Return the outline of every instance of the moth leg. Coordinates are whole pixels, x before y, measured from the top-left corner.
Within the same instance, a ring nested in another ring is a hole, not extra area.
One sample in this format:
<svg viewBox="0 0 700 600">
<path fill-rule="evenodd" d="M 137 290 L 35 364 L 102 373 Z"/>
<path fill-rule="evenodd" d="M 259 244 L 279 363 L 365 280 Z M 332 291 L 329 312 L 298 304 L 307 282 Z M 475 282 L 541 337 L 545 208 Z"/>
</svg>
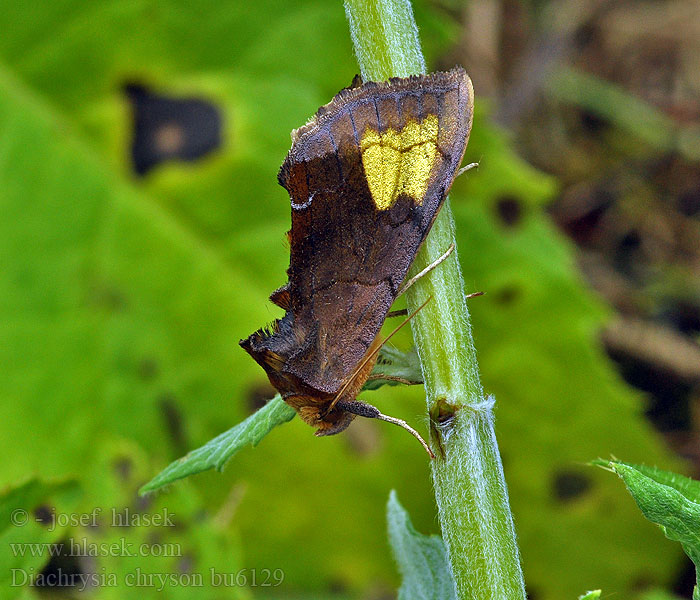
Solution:
<svg viewBox="0 0 700 600">
<path fill-rule="evenodd" d="M 425 441 L 418 432 L 404 421 L 381 413 L 376 407 L 356 400 L 350 401 L 341 400 L 337 402 L 336 407 L 346 412 L 367 418 L 374 418 L 388 422 L 399 426 L 403 428 L 413 435 L 419 441 L 430 457 L 434 459 L 435 456 Z"/>
<path fill-rule="evenodd" d="M 452 243 L 444 254 L 417 274 L 402 284 L 397 293 L 397 297 L 404 293 L 415 283 L 445 260 L 451 254 L 455 247 L 454 243 Z M 387 314 L 387 318 L 399 316 L 403 316 L 407 314 L 407 309 L 392 311 Z M 484 295 L 485 292 L 481 291 L 468 294 L 464 297 L 467 299 Z"/>
<path fill-rule="evenodd" d="M 430 295 L 427 300 L 412 313 L 384 339 L 380 339 L 379 334 L 372 343 L 366 354 L 353 373 L 347 379 L 327 408 L 324 414 L 328 414 L 343 398 L 345 394 L 353 383 L 356 383 L 355 391 L 347 396 L 353 398 L 358 394 L 362 386 L 358 384 L 357 376 L 362 376 L 362 384 L 366 381 L 376 360 L 376 356 L 384 345 L 416 315 L 419 311 L 423 309 L 432 298 Z M 370 369 L 366 369 L 367 365 L 371 363 Z"/>
<path fill-rule="evenodd" d="M 368 381 L 375 380 L 380 380 L 391 381 L 405 385 L 421 385 L 425 382 L 421 381 L 416 381 L 410 380 L 396 376 L 393 376 L 381 373 L 381 374 L 370 375 L 367 379 Z"/>
<path fill-rule="evenodd" d="M 478 162 L 473 162 L 460 169 L 455 177 L 455 179 L 464 173 L 472 169 L 480 167 Z"/>
<path fill-rule="evenodd" d="M 452 243 L 444 254 L 417 274 L 402 284 L 397 293 L 397 297 L 406 292 L 413 284 L 432 270 L 450 256 L 455 247 L 454 243 Z"/>
<path fill-rule="evenodd" d="M 397 297 L 401 296 L 404 293 L 416 282 L 431 271 L 446 259 L 451 254 L 455 247 L 455 244 L 450 244 L 446 252 L 420 272 L 402 284 L 397 293 Z M 387 318 L 402 316 L 406 316 L 408 313 L 407 309 L 401 309 L 387 313 Z M 483 295 L 483 292 L 477 292 L 472 294 L 467 295 L 466 298 L 470 298 L 476 296 Z"/>
</svg>

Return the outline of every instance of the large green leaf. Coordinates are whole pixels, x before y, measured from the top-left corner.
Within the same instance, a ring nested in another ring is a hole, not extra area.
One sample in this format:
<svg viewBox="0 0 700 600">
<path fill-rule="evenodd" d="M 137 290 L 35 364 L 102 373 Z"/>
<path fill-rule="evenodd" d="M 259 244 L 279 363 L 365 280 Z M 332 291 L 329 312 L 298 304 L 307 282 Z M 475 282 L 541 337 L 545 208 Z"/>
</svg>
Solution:
<svg viewBox="0 0 700 600">
<path fill-rule="evenodd" d="M 162 406 L 177 411 L 177 394 L 191 386 L 211 398 L 216 394 L 216 378 L 203 382 L 196 364 L 210 354 L 212 317 L 222 332 L 227 328 L 227 303 L 236 302 L 237 276 L 210 250 L 151 202 L 146 202 L 128 184 L 117 181 L 45 105 L 31 96 L 3 70 L 0 74 L 0 106 L 2 205 L 4 230 L 0 244 L 0 259 L 5 267 L 2 279 L 1 362 L 12 367 L 4 381 L 2 449 L 10 459 L 3 461 L 2 482 L 19 479 L 27 472 L 75 476 L 84 491 L 82 505 L 74 506 L 77 512 L 89 512 L 98 506 L 107 511 L 132 506 L 137 488 L 152 469 L 141 466 L 139 478 L 124 492 L 112 472 L 112 464 L 130 457 L 123 451 L 105 454 L 121 438 L 130 438 L 153 450 L 179 444 L 177 425 L 164 423 Z M 230 551 L 214 563 L 215 549 L 222 538 L 228 548 L 234 548 L 232 533 L 197 540 L 193 528 L 178 528 L 179 536 L 188 531 L 185 547 L 202 568 L 241 568 L 236 555 Z M 176 557 L 151 557 L 134 562 L 112 554 L 101 557 L 101 567 L 121 580 L 136 566 L 148 573 L 175 573 Z M 208 289 L 203 306 L 209 306 L 216 295 L 231 295 L 214 310 L 191 312 L 184 307 L 194 301 L 192 290 Z M 186 492 L 167 497 L 167 508 L 183 516 Z M 105 585 L 103 594 L 122 598 L 140 591 L 121 584 L 116 591 Z M 167 295 L 177 279 L 192 291 L 176 298 Z M 135 543 L 155 532 L 129 530 L 127 539 Z M 21 542 L 44 541 L 45 537 L 28 529 Z M 201 501 L 189 498 L 188 513 L 202 512 Z M 109 529 L 109 538 L 120 541 L 123 530 Z M 165 376 L 169 397 L 156 387 Z M 94 540 L 95 532 L 89 530 L 76 538 Z M 45 555 L 37 557 L 36 571 L 49 559 Z M 172 361 L 171 347 L 186 351 Z M 226 368 L 226 361 L 219 359 L 211 367 Z M 190 369 L 181 368 L 189 359 Z"/>
<path fill-rule="evenodd" d="M 646 518 L 660 526 L 668 539 L 679 542 L 696 567 L 696 579 L 698 583 L 694 591 L 694 598 L 700 596 L 700 482 L 682 476 L 674 473 L 642 465 L 636 465 L 617 460 L 604 461 L 598 460 L 597 464 L 606 466 L 621 477 L 635 501 Z"/>
<path fill-rule="evenodd" d="M 334 3 L 263 1 L 254 3 L 61 1 L 35 5 L 9 0 L 0 12 L 0 303 L 0 363 L 3 367 L 0 483 L 18 482 L 28 474 L 76 477 L 85 491 L 86 507 L 124 503 L 123 490 L 100 469 L 121 443 L 139 457 L 139 486 L 170 462 L 234 426 L 251 412 L 251 397 L 265 381 L 264 373 L 237 346 L 237 340 L 279 315 L 266 296 L 284 281 L 288 255 L 283 240 L 289 221 L 289 203 L 274 177 L 289 144 L 289 134 L 356 73 L 342 8 Z M 481 168 L 457 180 L 452 196 L 467 290 L 488 292 L 470 303 L 485 384 L 497 397 L 498 428 L 528 583 L 542 599 L 568 597 L 592 583 L 630 598 L 635 581 L 664 582 L 677 558 L 673 543 L 664 548 L 612 483 L 578 466 L 592 456 L 614 454 L 671 467 L 670 461 L 641 415 L 641 401 L 618 380 L 599 347 L 596 334 L 607 314 L 578 278 L 570 249 L 553 228 L 542 209 L 557 187 L 517 159 L 504 135 L 495 131 L 482 110 L 477 116 L 466 160 L 480 160 Z M 387 489 L 397 488 L 420 530 L 434 530 L 434 508 L 425 460 L 415 441 L 399 429 L 359 420 L 343 435 L 321 440 L 296 419 L 251 452 L 240 453 L 224 474 L 205 474 L 175 487 L 157 502 L 216 512 L 237 484 L 244 490 L 234 518 L 245 542 L 246 564 L 284 569 L 287 589 L 395 587 L 394 567 L 384 544 L 383 507 Z M 119 86 L 134 77 L 167 94 L 202 94 L 220 107 L 225 121 L 225 146 L 199 163 L 167 165 L 138 181 L 128 167 L 129 111 Z M 417 423 L 423 411 L 420 387 L 384 388 L 369 398 L 385 412 Z M 425 5 L 418 8 L 430 32 L 450 32 L 451 25 Z M 206 541 L 199 539 L 198 556 L 204 556 Z"/>
<path fill-rule="evenodd" d="M 142 494 L 156 490 L 179 479 L 211 469 L 222 470 L 227 461 L 242 448 L 249 445 L 255 446 L 275 427 L 291 420 L 296 414 L 294 410 L 283 401 L 281 397 L 277 395 L 258 411 L 234 427 L 218 436 L 200 448 L 190 452 L 185 456 L 172 463 L 139 490 Z"/>
<path fill-rule="evenodd" d="M 455 583 L 451 573 L 445 545 L 442 539 L 437 535 L 427 536 L 419 533 L 412 524 L 409 515 L 399 502 L 396 493 L 392 490 L 387 506 L 387 519 L 389 539 L 402 576 L 402 581 L 398 596 L 399 600 L 448 600 L 457 598 Z"/>
</svg>

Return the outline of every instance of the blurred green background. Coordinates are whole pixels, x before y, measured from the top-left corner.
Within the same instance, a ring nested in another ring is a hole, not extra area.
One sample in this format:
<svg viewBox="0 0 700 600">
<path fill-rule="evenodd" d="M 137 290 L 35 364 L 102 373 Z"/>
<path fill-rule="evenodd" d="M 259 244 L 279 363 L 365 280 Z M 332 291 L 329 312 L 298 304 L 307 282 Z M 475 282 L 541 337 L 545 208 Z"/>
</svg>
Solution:
<svg viewBox="0 0 700 600">
<path fill-rule="evenodd" d="M 76 589 L 21 585 L 25 577 L 64 573 L 91 575 L 90 597 L 374 599 L 394 597 L 398 579 L 386 539 L 384 513 L 389 491 L 394 488 L 420 532 L 438 533 L 426 456 L 406 433 L 380 423 L 358 421 L 343 435 L 318 440 L 298 418 L 272 432 L 258 447 L 238 454 L 222 473 L 202 474 L 142 499 L 136 490 L 167 464 L 237 423 L 273 395 L 262 370 L 239 348 L 237 341 L 280 314 L 266 297 L 286 280 L 289 200 L 275 178 L 290 143 L 290 135 L 357 72 L 342 3 L 313 1 L 201 2 L 138 0 L 4 2 L 0 9 L 0 437 L 0 598 L 83 597 Z M 413 4 L 430 69 L 463 64 L 476 84 L 477 114 L 464 162 L 479 161 L 481 167 L 456 181 L 451 195 L 466 290 L 488 293 L 470 302 L 484 385 L 496 398 L 497 428 L 530 595 L 538 600 L 569 598 L 595 587 L 631 599 L 658 587 L 685 591 L 681 551 L 644 519 L 613 476 L 585 465 L 591 458 L 612 456 L 692 473 L 697 462 L 698 334 L 700 330 L 698 108 L 693 70 L 700 52 L 687 25 L 693 2 L 598 3 L 440 0 Z M 422 388 L 382 388 L 366 397 L 390 414 L 424 427 Z M 102 546 L 90 557 L 52 556 L 40 543 L 131 544 L 137 556 Z M 140 522 L 117 528 L 111 517 L 128 509 Z M 60 523 L 69 515 L 90 515 L 98 508 L 100 517 L 86 524 Z M 152 161 L 140 176 L 131 156 L 140 151 Z M 159 514 L 170 518 L 166 524 L 144 525 L 141 517 Z M 229 574 L 228 585 L 211 586 L 211 571 Z M 167 160 L 191 150 L 194 160 Z M 140 90 L 141 105 L 124 90 Z M 406 331 L 397 346 L 411 345 Z"/>
</svg>

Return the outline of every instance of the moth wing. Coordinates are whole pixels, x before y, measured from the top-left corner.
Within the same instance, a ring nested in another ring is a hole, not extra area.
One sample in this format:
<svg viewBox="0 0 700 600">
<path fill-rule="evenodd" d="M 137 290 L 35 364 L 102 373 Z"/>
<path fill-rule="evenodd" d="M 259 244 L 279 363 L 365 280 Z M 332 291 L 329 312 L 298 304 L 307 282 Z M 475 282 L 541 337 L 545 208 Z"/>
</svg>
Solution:
<svg viewBox="0 0 700 600">
<path fill-rule="evenodd" d="M 296 327 L 296 345 L 284 367 L 312 388 L 334 394 L 360 361 L 377 335 L 403 281 L 452 184 L 466 147 L 473 113 L 473 92 L 470 80 L 461 67 L 448 72 L 367 84 L 341 91 L 313 120 L 293 134 L 293 145 L 280 171 L 279 181 L 290 193 L 292 209 L 288 302 Z"/>
</svg>

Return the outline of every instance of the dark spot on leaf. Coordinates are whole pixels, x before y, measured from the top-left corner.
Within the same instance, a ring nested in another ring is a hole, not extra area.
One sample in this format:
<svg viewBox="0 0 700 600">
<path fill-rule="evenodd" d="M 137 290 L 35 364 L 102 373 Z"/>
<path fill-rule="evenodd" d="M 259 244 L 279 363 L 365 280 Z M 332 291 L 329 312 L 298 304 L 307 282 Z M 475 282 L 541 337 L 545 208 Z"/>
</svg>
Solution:
<svg viewBox="0 0 700 600">
<path fill-rule="evenodd" d="M 586 110 L 580 111 L 580 118 L 581 124 L 586 131 L 592 134 L 597 134 L 608 128 L 610 125 L 609 121 L 598 114 Z"/>
<path fill-rule="evenodd" d="M 123 456 L 115 458 L 113 465 L 114 470 L 117 476 L 121 481 L 125 482 L 129 480 L 132 472 L 133 465 L 131 459 Z"/>
<path fill-rule="evenodd" d="M 588 492 L 592 484 L 588 476 L 578 472 L 569 470 L 562 470 L 554 474 L 553 485 L 553 492 L 556 499 L 560 501 L 567 501 L 578 497 Z"/>
<path fill-rule="evenodd" d="M 153 496 L 139 496 L 137 495 L 134 501 L 136 510 L 140 512 L 146 512 L 151 506 L 153 502 Z"/>
<path fill-rule="evenodd" d="M 646 415 L 660 432 L 674 431 L 690 431 L 692 427 L 691 408 L 689 402 L 689 395 L 694 386 L 694 382 L 685 381 L 661 365 L 653 364 L 636 356 L 607 346 L 608 355 L 617 363 L 619 371 L 627 383 L 649 394 L 650 403 L 646 411 Z"/>
<path fill-rule="evenodd" d="M 501 222 L 508 227 L 512 227 L 518 224 L 522 218 L 522 208 L 521 201 L 517 198 L 513 196 L 503 196 L 497 200 L 496 205 L 497 214 Z"/>
<path fill-rule="evenodd" d="M 678 199 L 678 208 L 680 212 L 689 217 L 692 217 L 700 214 L 700 187 L 693 190 L 687 191 L 681 194 Z"/>
<path fill-rule="evenodd" d="M 43 525 L 49 526 L 49 525 L 53 524 L 54 516 L 51 507 L 43 504 L 34 509 L 34 516 L 36 520 Z"/>
<path fill-rule="evenodd" d="M 635 250 L 639 248 L 641 244 L 641 237 L 638 231 L 635 230 L 630 232 L 621 239 L 620 244 L 620 248 L 624 250 Z"/>
<path fill-rule="evenodd" d="M 576 47 L 581 49 L 592 44 L 599 43 L 600 36 L 597 27 L 592 23 L 585 23 L 575 31 L 573 40 Z"/>
<path fill-rule="evenodd" d="M 642 239 L 638 231 L 632 230 L 621 238 L 614 252 L 613 261 L 616 268 L 620 272 L 629 276 L 634 276 L 637 271 L 640 264 L 646 263 L 646 261 L 639 258 L 639 253 L 642 243 Z"/>
<path fill-rule="evenodd" d="M 206 522 L 210 517 L 209 513 L 206 509 L 202 508 L 194 512 L 192 516 L 192 521 L 196 524 L 201 524 Z"/>
<path fill-rule="evenodd" d="M 496 292 L 495 291 L 494 297 L 495 301 L 501 304 L 507 305 L 513 303 L 519 297 L 521 292 L 520 288 L 514 285 L 509 286 L 505 286 Z"/>
<path fill-rule="evenodd" d="M 526 584 L 527 593 L 526 591 L 527 600 L 538 600 L 541 596 L 540 592 L 530 584 Z"/>
<path fill-rule="evenodd" d="M 140 378 L 146 381 L 154 379 L 158 374 L 159 369 L 158 364 L 155 359 L 151 358 L 145 358 L 140 361 L 138 367 L 138 371 Z"/>
<path fill-rule="evenodd" d="M 86 574 L 84 559 L 79 556 L 71 556 L 70 553 L 71 544 L 80 548 L 81 540 L 77 540 L 65 539 L 55 545 L 54 548 L 60 548 L 60 552 L 51 557 L 49 561 L 35 578 L 35 585 L 39 588 L 50 589 L 64 592 L 68 592 L 73 588 L 78 588 L 82 587 L 81 576 Z"/>
<path fill-rule="evenodd" d="M 669 300 L 667 305 L 660 315 L 661 319 L 680 331 L 688 335 L 693 336 L 700 332 L 700 306 L 689 300 Z"/>
<path fill-rule="evenodd" d="M 553 217 L 561 228 L 578 243 L 585 246 L 591 244 L 596 238 L 599 226 L 609 210 L 614 204 L 616 200 L 611 191 L 603 188 L 595 188 L 591 186 L 577 186 L 568 191 L 562 201 L 552 206 L 551 210 Z"/>
<path fill-rule="evenodd" d="M 396 600 L 396 591 L 388 588 L 386 584 L 379 582 L 375 582 L 367 591 L 366 595 L 362 596 L 368 600 Z M 346 597 L 345 595 L 340 597 Z"/>
<path fill-rule="evenodd" d="M 696 570 L 692 561 L 686 556 L 684 559 L 681 570 L 674 579 L 672 591 L 675 594 L 683 598 L 691 598 L 696 581 Z"/>
<path fill-rule="evenodd" d="M 173 396 L 169 394 L 164 394 L 159 401 L 159 405 L 166 429 L 173 443 L 175 452 L 179 457 L 186 453 L 187 445 L 184 433 L 182 416 L 180 411 Z"/>
<path fill-rule="evenodd" d="M 222 145 L 222 121 L 220 110 L 210 102 L 202 98 L 173 98 L 151 92 L 148 88 L 140 84 L 130 83 L 124 86 L 124 91 L 131 103 L 133 111 L 134 127 L 131 154 L 134 171 L 139 175 L 143 175 L 164 161 L 176 159 L 186 161 L 193 161 L 211 152 Z"/>
<path fill-rule="evenodd" d="M 127 300 L 124 294 L 118 289 L 107 284 L 108 285 L 98 285 L 90 292 L 89 301 L 110 311 L 117 312 L 124 310 L 127 306 Z"/>
<path fill-rule="evenodd" d="M 565 224 L 566 232 L 575 240 L 581 243 L 587 242 L 593 235 L 601 220 L 609 208 L 601 204 L 575 219 Z"/>
<path fill-rule="evenodd" d="M 649 574 L 645 573 L 640 573 L 631 579 L 630 587 L 631 591 L 633 591 L 637 593 L 649 590 L 653 587 L 655 583 L 653 579 Z"/>
<path fill-rule="evenodd" d="M 250 388 L 246 396 L 246 399 L 248 410 L 251 414 L 255 412 L 267 404 L 268 401 L 275 396 L 277 392 L 275 390 L 272 386 L 266 383 L 262 383 L 254 385 Z"/>
<path fill-rule="evenodd" d="M 334 595 L 338 595 L 347 593 L 348 587 L 347 583 L 343 579 L 335 578 L 330 581 L 328 585 L 328 590 L 330 594 Z"/>
<path fill-rule="evenodd" d="M 194 557 L 190 554 L 183 554 L 178 561 L 176 568 L 178 572 L 186 574 L 194 572 L 195 561 Z"/>
</svg>

